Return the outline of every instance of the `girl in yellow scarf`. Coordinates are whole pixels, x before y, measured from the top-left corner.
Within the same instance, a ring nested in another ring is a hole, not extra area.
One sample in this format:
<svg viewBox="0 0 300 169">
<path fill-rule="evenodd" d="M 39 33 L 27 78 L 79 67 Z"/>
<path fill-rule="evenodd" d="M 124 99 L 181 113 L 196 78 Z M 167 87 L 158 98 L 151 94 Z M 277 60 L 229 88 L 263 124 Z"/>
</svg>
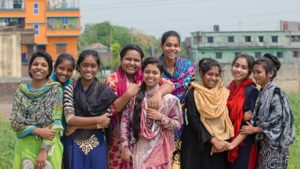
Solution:
<svg viewBox="0 0 300 169">
<path fill-rule="evenodd" d="M 221 84 L 221 72 L 222 72 L 220 64 L 216 60 L 209 58 L 204 58 L 199 61 L 199 72 L 201 79 L 201 83 L 193 82 L 191 84 L 192 88 L 188 93 L 186 98 L 187 110 L 187 125 L 184 129 L 183 133 L 182 152 L 181 156 L 182 166 L 183 169 L 225 169 L 227 164 L 226 152 L 228 143 L 225 141 L 233 136 L 233 127 L 228 114 L 228 110 L 226 106 L 228 95 L 229 97 L 229 91 Z M 220 152 L 212 154 L 212 151 Z"/>
</svg>

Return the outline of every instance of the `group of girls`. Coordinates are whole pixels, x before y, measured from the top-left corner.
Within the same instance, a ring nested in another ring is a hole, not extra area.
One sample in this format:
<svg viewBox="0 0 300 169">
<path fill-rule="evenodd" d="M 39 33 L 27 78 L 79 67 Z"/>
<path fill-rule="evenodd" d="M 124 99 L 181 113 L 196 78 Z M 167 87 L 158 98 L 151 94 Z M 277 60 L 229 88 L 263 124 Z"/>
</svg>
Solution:
<svg viewBox="0 0 300 169">
<path fill-rule="evenodd" d="M 232 64 L 231 71 L 234 80 L 229 84 L 228 89 L 223 86 L 221 79 L 222 69 L 220 65 L 216 60 L 209 58 L 204 58 L 199 61 L 199 73 L 201 80 L 200 82 L 191 82 L 191 90 L 189 90 L 186 97 L 187 111 L 187 120 L 186 125 L 183 131 L 181 157 L 181 167 L 185 169 L 224 169 L 228 168 L 233 169 L 287 169 L 289 153 L 289 145 L 292 144 L 295 138 L 294 131 L 295 130 L 292 112 L 286 96 L 280 88 L 275 85 L 273 81 L 280 67 L 280 63 L 277 57 L 267 54 L 255 61 L 250 55 L 242 54 L 235 58 Z M 254 83 L 249 77 L 253 71 Z M 256 89 L 256 82 L 260 87 L 260 92 Z"/>
<path fill-rule="evenodd" d="M 58 56 L 53 69 L 51 57 L 46 52 L 40 51 L 35 53 L 30 59 L 29 66 L 30 83 L 20 85 L 14 98 L 12 115 L 10 119 L 12 126 L 18 137 L 15 147 L 14 169 L 24 168 L 87 169 L 99 168 L 120 169 L 199 169 L 230 168 L 234 169 L 275 168 L 287 168 L 289 146 L 294 140 L 294 126 L 292 113 L 286 95 L 273 82 L 280 67 L 280 63 L 276 57 L 268 54 L 254 62 L 253 57 L 246 55 L 239 55 L 234 59 L 231 70 L 233 79 L 228 88 L 224 87 L 221 80 L 222 68 L 216 60 L 209 58 L 203 58 L 198 63 L 200 79 L 199 83 L 193 80 L 195 67 L 190 60 L 179 57 L 180 47 L 180 37 L 176 31 L 168 31 L 161 37 L 161 44 L 162 54 L 159 58 L 149 57 L 143 60 L 144 54 L 139 46 L 132 44 L 127 45 L 120 51 L 121 63 L 116 71 L 107 76 L 104 83 L 99 82 L 96 75 L 100 68 L 100 59 L 97 52 L 92 50 L 85 50 L 81 52 L 76 63 L 71 55 L 65 54 Z M 72 82 L 71 77 L 75 68 L 81 76 Z M 249 77 L 253 71 L 255 83 Z M 256 89 L 256 83 L 261 86 L 260 92 Z"/>
</svg>

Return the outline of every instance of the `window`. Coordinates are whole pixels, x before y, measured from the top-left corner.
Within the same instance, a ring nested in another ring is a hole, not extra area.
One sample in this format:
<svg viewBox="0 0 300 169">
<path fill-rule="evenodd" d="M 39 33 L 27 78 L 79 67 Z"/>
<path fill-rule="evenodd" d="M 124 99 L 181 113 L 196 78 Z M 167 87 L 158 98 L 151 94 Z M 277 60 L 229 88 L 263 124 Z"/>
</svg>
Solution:
<svg viewBox="0 0 300 169">
<path fill-rule="evenodd" d="M 216 59 L 222 59 L 222 52 L 216 52 Z"/>
<path fill-rule="evenodd" d="M 13 7 L 14 9 L 18 9 L 22 8 L 22 0 L 13 0 Z"/>
<path fill-rule="evenodd" d="M 57 30 L 74 29 L 78 29 L 78 20 L 80 20 L 76 17 L 48 17 L 48 29 L 53 30 Z M 195 38 L 194 39 L 195 41 Z"/>
<path fill-rule="evenodd" d="M 251 42 L 251 36 L 245 36 L 245 42 Z"/>
<path fill-rule="evenodd" d="M 210 43 L 214 43 L 214 38 L 212 36 L 208 36 L 207 38 L 207 42 Z"/>
<path fill-rule="evenodd" d="M 57 54 L 66 53 L 66 43 L 57 43 L 56 46 L 56 52 Z"/>
<path fill-rule="evenodd" d="M 300 56 L 300 51 L 293 51 L 293 56 L 297 58 L 299 58 Z"/>
<path fill-rule="evenodd" d="M 39 33 L 39 24 L 34 24 L 34 35 L 38 35 Z"/>
<path fill-rule="evenodd" d="M 232 42 L 230 43 L 234 42 L 234 36 L 228 36 L 228 42 Z"/>
<path fill-rule="evenodd" d="M 277 43 L 278 41 L 278 36 L 271 36 L 272 41 L 273 43 Z"/>
<path fill-rule="evenodd" d="M 235 52 L 235 56 L 237 56 L 241 54 L 241 52 Z"/>
<path fill-rule="evenodd" d="M 300 42 L 300 36 L 298 36 L 292 35 L 291 38 L 291 42 Z"/>
<path fill-rule="evenodd" d="M 276 54 L 278 58 L 282 58 L 283 57 L 283 53 L 281 52 L 277 52 Z"/>
<path fill-rule="evenodd" d="M 40 13 L 39 12 L 38 5 L 38 3 L 34 3 L 34 9 L 33 13 L 36 14 Z"/>
<path fill-rule="evenodd" d="M 264 42 L 264 37 L 263 36 L 259 36 L 259 42 Z"/>
<path fill-rule="evenodd" d="M 69 22 L 69 18 L 65 17 L 62 17 L 61 19 L 61 23 L 64 24 L 68 24 Z"/>
<path fill-rule="evenodd" d="M 37 45 L 37 51 L 45 51 L 46 49 L 46 45 Z"/>
<path fill-rule="evenodd" d="M 10 21 L 10 18 L 4 18 L 4 22 L 7 23 L 11 22 Z"/>
<path fill-rule="evenodd" d="M 254 53 L 255 57 L 256 58 L 260 58 L 261 56 L 261 52 L 256 52 Z"/>
</svg>

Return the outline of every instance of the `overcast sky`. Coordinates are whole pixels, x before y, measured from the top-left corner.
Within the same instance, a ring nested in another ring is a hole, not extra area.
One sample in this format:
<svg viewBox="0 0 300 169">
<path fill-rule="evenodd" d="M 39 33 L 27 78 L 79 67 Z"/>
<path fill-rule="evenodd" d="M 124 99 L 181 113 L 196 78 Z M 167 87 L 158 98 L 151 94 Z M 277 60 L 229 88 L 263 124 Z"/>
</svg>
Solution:
<svg viewBox="0 0 300 169">
<path fill-rule="evenodd" d="M 279 30 L 279 20 L 300 21 L 300 0 L 80 0 L 81 20 L 82 25 L 89 23 L 97 23 L 107 21 L 115 25 L 125 26 L 129 28 L 135 28 L 147 34 L 155 36 L 159 38 L 164 31 L 171 30 L 176 30 L 184 37 L 190 36 L 190 33 L 196 31 L 211 31 L 214 25 L 219 25 L 221 31 L 250 30 Z"/>
</svg>

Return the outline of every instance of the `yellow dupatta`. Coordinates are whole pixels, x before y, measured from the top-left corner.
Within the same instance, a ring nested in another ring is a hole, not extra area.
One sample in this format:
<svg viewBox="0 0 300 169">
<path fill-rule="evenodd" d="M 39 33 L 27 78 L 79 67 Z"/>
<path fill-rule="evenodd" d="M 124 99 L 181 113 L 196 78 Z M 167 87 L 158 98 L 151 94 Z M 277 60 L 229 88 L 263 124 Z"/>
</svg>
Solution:
<svg viewBox="0 0 300 169">
<path fill-rule="evenodd" d="M 232 123 L 229 117 L 229 113 L 226 104 L 227 104 L 227 100 L 229 96 L 229 90 L 224 87 L 220 81 L 215 88 L 209 89 L 200 84 L 195 82 L 191 82 L 191 86 L 194 87 L 194 98 L 197 109 L 200 114 L 200 119 L 202 123 L 208 132 L 214 137 L 220 140 L 228 140 L 229 138 L 234 136 L 233 127 Z"/>
</svg>

